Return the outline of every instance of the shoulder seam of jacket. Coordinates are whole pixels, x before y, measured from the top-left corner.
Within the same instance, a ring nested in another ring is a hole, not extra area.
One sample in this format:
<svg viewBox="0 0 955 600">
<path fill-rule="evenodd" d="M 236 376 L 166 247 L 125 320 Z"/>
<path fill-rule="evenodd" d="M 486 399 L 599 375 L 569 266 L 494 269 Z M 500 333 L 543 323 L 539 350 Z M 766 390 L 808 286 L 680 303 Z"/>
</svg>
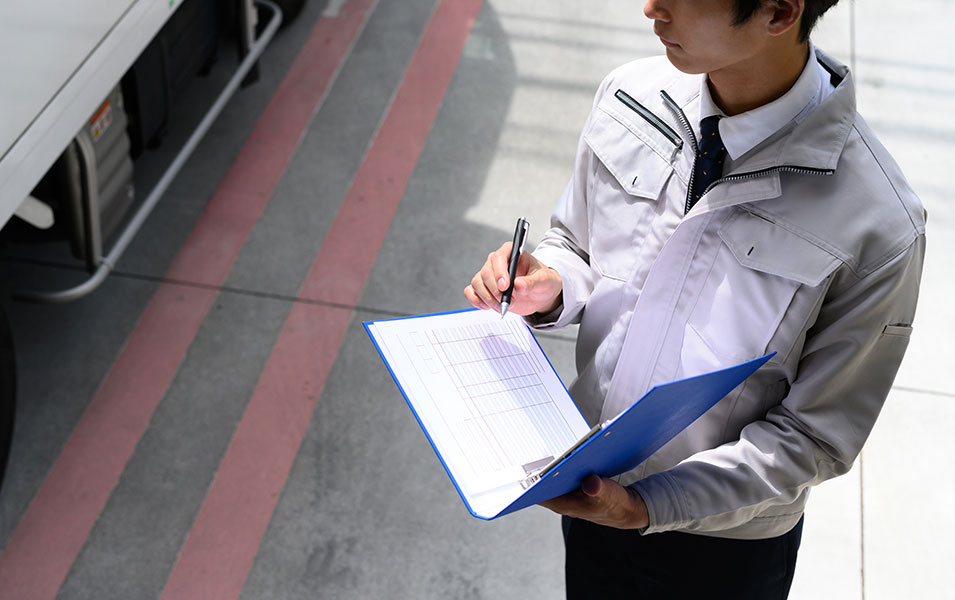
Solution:
<svg viewBox="0 0 955 600">
<path fill-rule="evenodd" d="M 884 179 L 894 192 L 897 200 L 908 218 L 916 233 L 920 233 L 920 229 L 913 219 L 911 214 L 906 206 L 898 189 L 892 179 L 886 171 L 882 163 L 878 158 L 872 148 L 867 137 L 854 119 L 852 127 L 857 133 L 860 139 L 865 146 L 872 159 L 878 166 L 883 175 Z"/>
<path fill-rule="evenodd" d="M 880 271 L 888 265 L 909 251 L 920 237 L 924 237 L 924 233 L 916 233 L 907 243 L 898 248 L 892 248 L 882 257 L 871 262 L 863 272 L 853 270 L 852 274 L 855 278 L 855 281 L 837 290 L 832 290 L 838 293 L 844 293 Z"/>
</svg>

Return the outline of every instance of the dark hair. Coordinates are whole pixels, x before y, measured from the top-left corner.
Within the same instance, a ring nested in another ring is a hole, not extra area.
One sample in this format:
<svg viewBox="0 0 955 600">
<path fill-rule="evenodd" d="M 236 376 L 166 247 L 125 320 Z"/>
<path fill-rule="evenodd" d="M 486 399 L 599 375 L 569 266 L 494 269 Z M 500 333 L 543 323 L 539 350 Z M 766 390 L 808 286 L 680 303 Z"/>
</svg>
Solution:
<svg viewBox="0 0 955 600">
<path fill-rule="evenodd" d="M 819 17 L 838 2 L 838 0 L 805 0 L 803 12 L 801 19 L 799 41 L 806 41 L 811 31 Z M 743 24 L 753 16 L 763 4 L 765 0 L 736 0 L 736 16 L 735 25 Z"/>
</svg>

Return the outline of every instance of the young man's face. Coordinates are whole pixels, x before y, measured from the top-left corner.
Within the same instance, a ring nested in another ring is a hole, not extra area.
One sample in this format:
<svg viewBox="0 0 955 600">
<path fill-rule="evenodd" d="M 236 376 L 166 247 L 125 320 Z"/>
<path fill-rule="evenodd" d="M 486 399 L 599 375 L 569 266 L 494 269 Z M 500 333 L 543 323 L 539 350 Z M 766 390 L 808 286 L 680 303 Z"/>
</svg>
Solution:
<svg viewBox="0 0 955 600">
<path fill-rule="evenodd" d="M 773 9 L 764 7 L 743 24 L 735 26 L 735 0 L 647 0 L 643 13 L 654 21 L 653 30 L 666 48 L 666 53 L 673 66 L 686 73 L 710 73 L 724 69 L 744 66 L 746 61 L 762 51 L 767 38 L 766 19 Z"/>
</svg>

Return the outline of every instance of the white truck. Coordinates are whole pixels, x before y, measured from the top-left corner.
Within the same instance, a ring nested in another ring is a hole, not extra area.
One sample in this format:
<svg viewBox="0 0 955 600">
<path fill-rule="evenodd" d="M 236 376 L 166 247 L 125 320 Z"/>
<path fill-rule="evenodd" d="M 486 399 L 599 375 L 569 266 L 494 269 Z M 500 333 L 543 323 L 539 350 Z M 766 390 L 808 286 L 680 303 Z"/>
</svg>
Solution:
<svg viewBox="0 0 955 600">
<path fill-rule="evenodd" d="M 39 0 L 20 2 L 0 2 L 0 243 L 29 251 L 31 242 L 62 244 L 63 254 L 85 267 L 88 277 L 76 286 L 58 290 L 13 290 L 16 299 L 37 302 L 66 302 L 90 293 L 105 279 L 226 102 L 239 87 L 256 79 L 257 60 L 282 22 L 295 18 L 306 0 Z M 239 54 L 236 70 L 151 190 L 136 190 L 132 178 L 137 165 L 161 139 L 177 97 L 193 79 L 207 70 L 225 45 L 234 45 Z M 16 357 L 6 315 L 0 310 L 0 485 L 3 479 L 13 433 L 16 398 Z"/>
</svg>

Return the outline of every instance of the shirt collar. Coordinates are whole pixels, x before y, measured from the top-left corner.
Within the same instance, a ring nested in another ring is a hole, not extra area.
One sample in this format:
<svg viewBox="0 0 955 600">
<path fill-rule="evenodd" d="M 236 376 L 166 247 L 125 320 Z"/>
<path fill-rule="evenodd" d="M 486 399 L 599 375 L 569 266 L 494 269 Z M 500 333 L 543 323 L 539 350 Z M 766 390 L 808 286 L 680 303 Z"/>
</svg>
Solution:
<svg viewBox="0 0 955 600">
<path fill-rule="evenodd" d="M 798 120 L 808 114 L 813 106 L 818 103 L 819 95 L 822 84 L 822 69 L 816 58 L 815 49 L 810 41 L 809 58 L 800 76 L 792 87 L 781 97 L 769 103 L 746 112 L 728 118 L 717 105 L 710 94 L 706 76 L 700 79 L 700 120 L 709 116 L 716 115 L 723 117 L 719 123 L 720 136 L 731 159 L 735 160 L 753 148 L 793 120 Z"/>
</svg>

